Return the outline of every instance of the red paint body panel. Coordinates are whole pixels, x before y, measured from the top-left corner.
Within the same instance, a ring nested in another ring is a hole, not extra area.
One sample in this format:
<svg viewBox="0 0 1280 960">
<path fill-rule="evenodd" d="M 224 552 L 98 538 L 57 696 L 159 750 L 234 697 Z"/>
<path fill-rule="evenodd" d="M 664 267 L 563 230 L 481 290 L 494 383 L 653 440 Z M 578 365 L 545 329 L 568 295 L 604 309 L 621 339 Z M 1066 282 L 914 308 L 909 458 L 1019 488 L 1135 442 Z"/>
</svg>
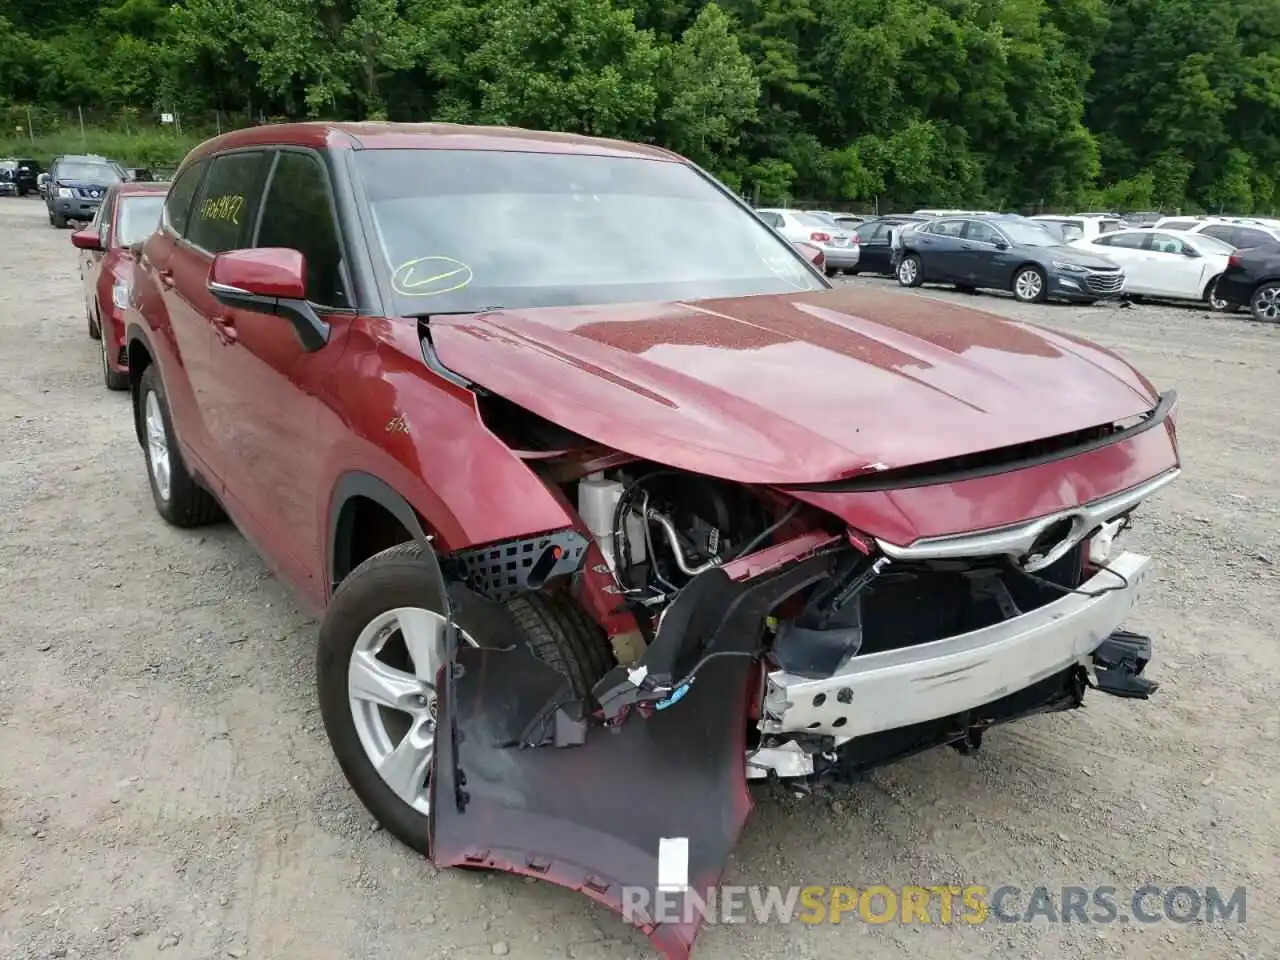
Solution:
<svg viewBox="0 0 1280 960">
<path fill-rule="evenodd" d="M 676 467 L 743 482 L 785 485 L 835 480 L 873 469 L 901 467 L 1050 437 L 1146 413 L 1157 402 L 1132 371 L 1103 350 L 1074 345 L 1069 349 L 1033 328 L 940 302 L 848 287 L 811 293 L 715 301 L 497 313 L 433 320 L 434 340 L 443 363 L 495 392 L 596 442 Z"/>
</svg>

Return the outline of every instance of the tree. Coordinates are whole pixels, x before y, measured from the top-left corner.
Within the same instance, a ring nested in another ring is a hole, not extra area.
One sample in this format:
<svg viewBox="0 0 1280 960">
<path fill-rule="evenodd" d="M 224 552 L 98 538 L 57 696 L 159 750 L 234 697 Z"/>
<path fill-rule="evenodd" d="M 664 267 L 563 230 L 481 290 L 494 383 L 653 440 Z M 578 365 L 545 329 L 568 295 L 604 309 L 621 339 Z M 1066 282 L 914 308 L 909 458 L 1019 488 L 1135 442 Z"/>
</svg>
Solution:
<svg viewBox="0 0 1280 960">
<path fill-rule="evenodd" d="M 659 141 L 704 166 L 715 167 L 719 158 L 738 144 L 743 125 L 756 119 L 760 87 L 750 60 L 742 51 L 729 16 L 716 3 L 708 3 L 677 43 L 665 47 L 662 52 L 662 82 L 657 126 Z"/>
</svg>

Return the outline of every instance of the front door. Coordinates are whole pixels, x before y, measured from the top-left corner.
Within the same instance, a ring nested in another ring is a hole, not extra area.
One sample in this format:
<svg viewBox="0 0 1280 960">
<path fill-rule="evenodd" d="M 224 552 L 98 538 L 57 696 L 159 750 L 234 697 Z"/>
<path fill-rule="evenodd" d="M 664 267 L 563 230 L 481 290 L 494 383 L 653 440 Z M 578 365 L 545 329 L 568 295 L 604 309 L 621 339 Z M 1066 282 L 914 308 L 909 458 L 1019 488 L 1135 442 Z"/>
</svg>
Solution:
<svg viewBox="0 0 1280 960">
<path fill-rule="evenodd" d="M 969 220 L 966 227 L 964 272 L 969 283 L 976 287 L 1006 289 L 1010 286 L 1015 259 L 1007 241 L 992 225 L 976 220 Z M 1003 244 L 1005 249 L 1001 250 L 999 244 Z"/>
<path fill-rule="evenodd" d="M 933 222 L 928 229 L 917 230 L 914 237 L 914 245 L 921 258 L 924 279 L 935 282 L 966 282 L 964 241 L 963 236 L 965 221 L 961 219 L 948 219 Z"/>
<path fill-rule="evenodd" d="M 244 246 L 289 248 L 303 252 L 308 272 L 307 296 L 318 313 L 333 325 L 329 344 L 313 352 L 304 349 L 291 323 L 283 317 L 219 306 L 212 323 L 214 380 L 209 386 L 207 404 L 215 442 L 230 465 L 229 492 L 252 518 L 255 534 L 270 546 L 262 551 L 295 586 L 321 603 L 325 594 L 323 529 L 317 520 L 324 507 L 317 483 L 326 446 L 317 438 L 325 418 L 326 375 L 340 356 L 351 301 L 328 173 L 318 154 L 281 149 L 267 180 L 256 237 Z"/>
</svg>

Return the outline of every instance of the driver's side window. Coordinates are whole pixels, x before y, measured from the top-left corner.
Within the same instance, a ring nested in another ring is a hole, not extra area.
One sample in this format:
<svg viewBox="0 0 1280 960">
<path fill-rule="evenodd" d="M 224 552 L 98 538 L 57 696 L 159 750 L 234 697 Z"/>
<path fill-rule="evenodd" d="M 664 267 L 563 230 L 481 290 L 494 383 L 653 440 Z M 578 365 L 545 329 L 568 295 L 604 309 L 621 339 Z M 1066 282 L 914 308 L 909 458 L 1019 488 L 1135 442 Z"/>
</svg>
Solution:
<svg viewBox="0 0 1280 960">
<path fill-rule="evenodd" d="M 995 244 L 1003 239 L 990 225 L 977 221 L 969 221 L 966 233 L 966 239 L 987 244 Z"/>
</svg>

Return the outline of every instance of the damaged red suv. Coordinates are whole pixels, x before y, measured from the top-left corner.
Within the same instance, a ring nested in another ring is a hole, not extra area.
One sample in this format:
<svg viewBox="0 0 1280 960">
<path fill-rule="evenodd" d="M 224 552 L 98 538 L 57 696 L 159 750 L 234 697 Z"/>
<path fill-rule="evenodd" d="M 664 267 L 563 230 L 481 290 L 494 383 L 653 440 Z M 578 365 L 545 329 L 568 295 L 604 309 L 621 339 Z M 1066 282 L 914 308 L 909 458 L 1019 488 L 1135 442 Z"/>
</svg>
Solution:
<svg viewBox="0 0 1280 960">
<path fill-rule="evenodd" d="M 338 762 L 362 802 L 391 833 L 441 864 L 505 869 L 567 885 L 628 914 L 669 957 L 687 956 L 698 927 L 681 905 L 713 887 L 751 807 L 747 781 L 835 782 L 929 746 L 976 750 L 989 727 L 1034 713 L 1078 707 L 1088 689 L 1146 699 L 1150 640 L 1120 628 L 1150 573 L 1151 560 L 1115 545 L 1137 506 L 1179 474 L 1173 392 L 1161 393 L 1117 356 L 1075 338 L 898 292 L 831 287 L 806 258 L 703 170 L 657 147 L 512 129 L 366 124 L 267 126 L 217 137 L 188 155 L 167 196 L 160 230 L 146 240 L 128 314 L 128 358 L 136 426 L 158 512 L 182 528 L 229 516 L 321 619 L 317 668 L 319 705 Z"/>
</svg>

